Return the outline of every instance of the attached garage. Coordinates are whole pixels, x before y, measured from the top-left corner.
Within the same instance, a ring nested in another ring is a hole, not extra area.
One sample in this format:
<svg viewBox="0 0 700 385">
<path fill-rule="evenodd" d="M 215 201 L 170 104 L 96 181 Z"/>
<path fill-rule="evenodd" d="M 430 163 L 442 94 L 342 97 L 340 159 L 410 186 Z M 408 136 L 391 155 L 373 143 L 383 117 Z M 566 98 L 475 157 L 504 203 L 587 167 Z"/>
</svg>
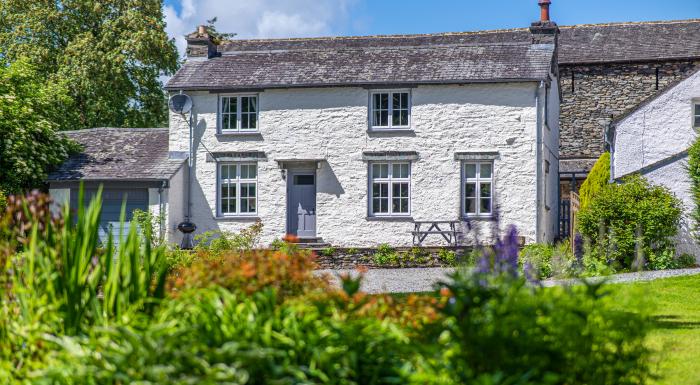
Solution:
<svg viewBox="0 0 700 385">
<path fill-rule="evenodd" d="M 108 238 L 108 234 L 111 232 L 115 240 L 119 238 L 121 233 L 125 235 L 128 233 L 130 224 L 133 218 L 133 212 L 136 210 L 149 211 L 149 195 L 148 188 L 115 188 L 105 188 L 102 192 L 102 210 L 100 220 L 100 224 L 99 237 L 102 242 L 106 242 Z M 85 207 L 90 204 L 91 200 L 97 195 L 98 189 L 84 189 L 84 203 Z M 70 206 L 74 208 L 78 206 L 79 192 L 79 188 L 72 188 L 70 192 Z M 120 223 L 122 207 L 125 207 L 125 219 L 124 228 L 120 227 Z"/>
<path fill-rule="evenodd" d="M 106 241 L 111 231 L 114 239 L 118 239 L 121 231 L 126 235 L 135 210 L 149 211 L 155 215 L 164 217 L 164 221 L 159 229 L 168 239 L 173 235 L 175 226 L 182 218 L 178 211 L 182 210 L 183 181 L 186 170 L 185 163 L 187 158 L 179 154 L 170 154 L 168 148 L 168 130 L 152 128 L 97 128 L 64 133 L 69 137 L 83 146 L 82 152 L 71 157 L 48 177 L 49 191 L 54 200 L 55 208 L 67 204 L 74 210 L 78 207 L 79 193 L 82 185 L 84 193 L 84 205 L 88 204 L 102 187 L 102 209 L 99 233 L 101 240 Z M 125 228 L 120 227 L 121 207 L 125 207 Z M 169 202 L 170 197 L 174 198 L 176 202 Z"/>
</svg>

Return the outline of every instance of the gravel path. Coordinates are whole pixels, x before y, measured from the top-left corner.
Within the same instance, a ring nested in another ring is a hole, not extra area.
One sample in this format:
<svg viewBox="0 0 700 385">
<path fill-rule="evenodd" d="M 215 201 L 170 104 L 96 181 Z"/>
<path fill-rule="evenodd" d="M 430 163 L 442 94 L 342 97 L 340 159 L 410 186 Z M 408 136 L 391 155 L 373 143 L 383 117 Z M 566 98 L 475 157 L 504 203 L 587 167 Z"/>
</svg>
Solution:
<svg viewBox="0 0 700 385">
<path fill-rule="evenodd" d="M 362 290 L 368 293 L 396 293 L 423 292 L 432 290 L 434 285 L 441 280 L 447 279 L 447 275 L 452 272 L 454 268 L 404 268 L 402 269 L 371 269 L 366 272 L 362 285 Z M 588 278 L 592 280 L 606 280 L 611 283 L 620 283 L 646 281 L 671 277 L 700 274 L 700 268 L 652 271 L 619 274 L 605 277 Z M 336 275 L 349 272 L 354 275 L 359 274 L 352 270 L 318 270 L 315 274 L 330 274 L 333 278 L 337 285 L 339 281 Z M 579 280 L 571 279 L 564 280 L 543 280 L 543 286 L 550 286 L 574 284 Z"/>
</svg>

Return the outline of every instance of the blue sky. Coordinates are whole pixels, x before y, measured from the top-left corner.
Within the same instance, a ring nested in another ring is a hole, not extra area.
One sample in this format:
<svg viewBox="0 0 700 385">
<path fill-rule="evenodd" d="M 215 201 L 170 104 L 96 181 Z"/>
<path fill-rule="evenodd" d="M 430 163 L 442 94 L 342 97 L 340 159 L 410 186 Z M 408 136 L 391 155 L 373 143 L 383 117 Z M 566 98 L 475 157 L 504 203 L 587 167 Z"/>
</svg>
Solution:
<svg viewBox="0 0 700 385">
<path fill-rule="evenodd" d="M 213 16 L 218 16 L 220 31 L 235 32 L 242 38 L 287 37 L 424 33 L 525 27 L 540 16 L 536 0 L 464 0 L 458 1 L 436 0 L 424 1 L 410 0 L 174 0 L 165 0 L 166 7 L 165 11 L 169 34 L 177 38 L 180 49 L 184 46 L 182 35 L 195 29 L 196 25 Z M 700 0 L 552 0 L 552 19 L 561 25 L 626 21 L 640 21 L 700 18 Z"/>
</svg>

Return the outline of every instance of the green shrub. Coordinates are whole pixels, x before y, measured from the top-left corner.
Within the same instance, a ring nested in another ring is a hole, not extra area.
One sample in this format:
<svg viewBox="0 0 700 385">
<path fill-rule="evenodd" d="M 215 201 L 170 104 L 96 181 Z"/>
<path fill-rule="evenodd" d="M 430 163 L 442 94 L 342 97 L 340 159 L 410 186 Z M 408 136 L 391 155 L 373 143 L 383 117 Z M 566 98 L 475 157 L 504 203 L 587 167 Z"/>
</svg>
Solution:
<svg viewBox="0 0 700 385">
<path fill-rule="evenodd" d="M 612 300 L 603 284 L 587 284 L 561 288 L 542 288 L 510 273 L 472 272 L 460 268 L 442 287 L 451 297 L 442 310 L 445 317 L 438 330 L 440 347 L 434 358 L 425 360 L 415 375 L 416 382 L 427 384 L 461 384 L 484 383 L 513 384 L 641 384 L 649 377 L 648 350 L 644 343 L 650 325 L 648 317 L 640 313 L 643 307 L 633 302 L 622 311 L 619 304 Z"/>
<path fill-rule="evenodd" d="M 332 247 L 327 247 L 320 250 L 320 254 L 324 256 L 330 257 L 334 255 L 336 251 L 336 249 L 335 248 L 331 246 Z"/>
<path fill-rule="evenodd" d="M 352 248 L 348 248 L 347 251 L 348 254 L 355 255 L 359 253 L 359 249 L 358 248 L 350 247 Z"/>
<path fill-rule="evenodd" d="M 213 256 L 219 255 L 228 251 L 249 251 L 255 248 L 258 244 L 263 229 L 263 225 L 261 221 L 256 221 L 254 224 L 242 230 L 238 233 L 225 232 L 221 231 L 208 231 L 195 236 L 196 247 L 193 249 L 198 252 L 205 252 Z"/>
<path fill-rule="evenodd" d="M 413 264 L 424 264 L 428 262 L 430 256 L 428 252 L 424 248 L 420 247 L 412 247 L 411 249 L 401 256 L 403 261 L 403 262 L 407 262 Z"/>
<path fill-rule="evenodd" d="M 165 232 L 163 228 L 165 220 L 165 214 L 164 212 L 159 215 L 155 215 L 149 210 L 144 211 L 144 210 L 137 209 L 133 211 L 133 217 L 132 221 L 138 225 L 139 232 L 143 236 L 145 241 L 150 242 L 153 247 L 162 245 L 165 239 Z"/>
<path fill-rule="evenodd" d="M 676 235 L 682 210 L 681 202 L 665 187 L 652 185 L 641 176 L 634 175 L 624 179 L 623 184 L 610 184 L 598 193 L 588 206 L 578 213 L 578 230 L 592 242 L 592 252 L 597 255 L 599 260 L 604 260 L 615 267 L 626 269 L 631 268 L 638 252 L 648 255 L 660 253 L 673 248 L 672 237 Z"/>
<path fill-rule="evenodd" d="M 610 176 L 610 152 L 605 152 L 599 157 L 581 186 L 579 193 L 580 199 L 580 207 L 582 208 L 587 207 L 594 198 L 609 184 Z"/>
<path fill-rule="evenodd" d="M 304 300 L 280 303 L 272 290 L 247 296 L 218 289 L 191 291 L 171 302 L 149 323 L 140 328 L 118 327 L 94 330 L 85 338 L 49 339 L 57 348 L 50 365 L 37 373 L 36 377 L 59 383 L 94 384 L 123 384 L 138 383 L 183 384 L 387 384 L 406 383 L 404 367 L 411 355 L 409 339 L 395 323 L 373 317 L 350 317 L 330 303 L 319 306 Z"/>
<path fill-rule="evenodd" d="M 691 190 L 694 206 L 692 207 L 691 216 L 694 222 L 693 227 L 695 239 L 700 243 L 700 138 L 696 139 L 688 150 L 688 156 L 687 171 L 690 178 Z"/>
<path fill-rule="evenodd" d="M 373 257 L 374 263 L 378 265 L 396 265 L 400 257 L 394 248 L 387 244 L 380 244 L 377 249 Z"/>
<path fill-rule="evenodd" d="M 650 270 L 654 270 L 675 269 L 693 267 L 695 266 L 695 259 L 692 255 L 686 254 L 676 256 L 672 250 L 667 249 L 657 253 L 650 253 L 649 255 L 645 255 L 646 263 L 646 268 Z"/>
<path fill-rule="evenodd" d="M 445 264 L 449 266 L 455 266 L 457 263 L 456 253 L 454 251 L 442 248 L 438 251 L 438 258 Z"/>
</svg>

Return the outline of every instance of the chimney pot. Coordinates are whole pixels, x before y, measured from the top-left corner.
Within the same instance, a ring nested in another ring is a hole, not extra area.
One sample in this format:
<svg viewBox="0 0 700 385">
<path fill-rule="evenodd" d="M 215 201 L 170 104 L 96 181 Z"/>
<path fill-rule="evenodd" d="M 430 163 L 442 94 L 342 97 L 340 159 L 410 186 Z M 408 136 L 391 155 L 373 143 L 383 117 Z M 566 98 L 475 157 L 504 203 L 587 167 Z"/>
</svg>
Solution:
<svg viewBox="0 0 700 385">
<path fill-rule="evenodd" d="M 550 15 L 549 10 L 551 2 L 551 0 L 539 0 L 538 3 L 540 7 L 541 11 L 541 16 L 540 21 L 543 22 L 549 22 L 550 20 Z"/>
<path fill-rule="evenodd" d="M 198 28 L 198 34 L 201 35 L 205 35 L 207 32 L 206 26 L 204 25 L 199 25 Z"/>
</svg>

